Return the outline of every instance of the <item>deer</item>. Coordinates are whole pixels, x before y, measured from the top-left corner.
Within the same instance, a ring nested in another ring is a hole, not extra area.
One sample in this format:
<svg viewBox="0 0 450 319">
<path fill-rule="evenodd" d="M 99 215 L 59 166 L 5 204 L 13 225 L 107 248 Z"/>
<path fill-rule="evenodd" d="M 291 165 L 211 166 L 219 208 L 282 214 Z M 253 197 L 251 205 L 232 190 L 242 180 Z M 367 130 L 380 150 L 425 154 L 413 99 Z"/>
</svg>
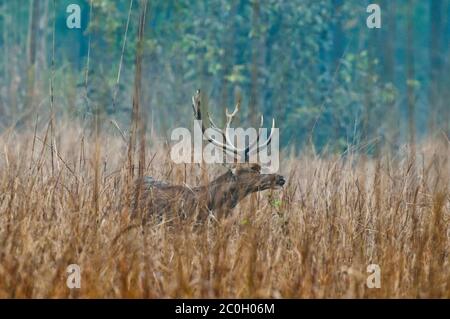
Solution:
<svg viewBox="0 0 450 319">
<path fill-rule="evenodd" d="M 234 163 L 225 173 L 217 177 L 207 184 L 194 187 L 190 187 L 186 185 L 176 185 L 157 180 L 150 176 L 145 176 L 139 179 L 136 186 L 139 193 L 140 202 L 144 203 L 145 209 L 150 215 L 163 216 L 168 220 L 178 219 L 182 220 L 192 218 L 200 223 L 209 217 L 216 219 L 223 218 L 230 215 L 237 204 L 250 194 L 266 190 L 282 188 L 286 181 L 282 175 L 274 174 L 262 174 L 260 163 L 250 163 L 250 154 L 254 153 L 258 154 L 261 149 L 270 145 L 275 127 L 275 119 L 272 120 L 272 126 L 269 137 L 259 146 L 260 133 L 258 133 L 256 141 L 246 147 L 243 151 L 243 158 L 238 156 L 237 147 L 233 144 L 227 131 L 239 109 L 240 101 L 236 104 L 234 111 L 230 113 L 225 108 L 227 121 L 225 129 L 220 129 L 208 115 L 210 127 L 222 135 L 224 143 L 207 134 L 202 119 L 200 95 L 200 89 L 196 93 L 192 98 L 192 106 L 194 114 L 194 118 L 202 123 L 202 133 L 206 140 L 225 153 L 233 155 Z M 263 124 L 263 119 L 261 115 L 261 128 Z"/>
</svg>

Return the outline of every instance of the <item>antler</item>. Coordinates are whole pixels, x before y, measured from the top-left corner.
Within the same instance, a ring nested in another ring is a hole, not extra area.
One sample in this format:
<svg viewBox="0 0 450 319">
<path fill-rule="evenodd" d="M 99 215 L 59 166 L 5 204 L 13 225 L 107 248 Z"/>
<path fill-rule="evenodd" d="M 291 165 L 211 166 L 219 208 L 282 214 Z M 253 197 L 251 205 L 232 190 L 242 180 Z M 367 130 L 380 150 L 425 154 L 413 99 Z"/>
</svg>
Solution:
<svg viewBox="0 0 450 319">
<path fill-rule="evenodd" d="M 240 150 L 236 148 L 231 141 L 231 139 L 228 134 L 228 131 L 235 115 L 236 115 L 239 110 L 240 104 L 240 100 L 238 100 L 238 101 L 233 112 L 229 113 L 227 108 L 225 109 L 227 120 L 226 129 L 224 130 L 220 129 L 214 122 L 211 117 L 209 113 L 207 113 L 209 122 L 210 122 L 211 128 L 222 135 L 224 139 L 226 144 L 230 149 L 230 151 L 236 152 Z"/>
<path fill-rule="evenodd" d="M 207 113 L 209 122 L 212 129 L 221 134 L 225 142 L 225 144 L 207 135 L 203 122 L 202 123 L 202 132 L 209 142 L 218 147 L 228 154 L 232 153 L 235 158 L 240 157 L 239 154 L 244 153 L 244 161 L 248 162 L 251 154 L 258 153 L 263 149 L 268 146 L 271 142 L 275 127 L 275 118 L 272 119 L 272 126 L 270 134 L 266 141 L 262 145 L 258 145 L 260 138 L 260 130 L 263 126 L 264 118 L 261 114 L 261 121 L 256 140 L 254 142 L 243 149 L 239 149 L 232 143 L 232 139 L 229 134 L 230 127 L 234 119 L 240 108 L 240 100 L 239 98 L 232 113 L 230 113 L 226 107 L 225 112 L 227 119 L 225 129 L 220 129 L 213 121 L 209 113 Z M 195 119 L 202 121 L 200 106 L 200 90 L 197 90 L 195 95 L 192 98 L 192 106 Z"/>
<path fill-rule="evenodd" d="M 206 137 L 209 142 L 216 146 L 220 148 L 225 152 L 233 152 L 233 156 L 238 156 L 234 151 L 233 149 L 232 149 L 228 146 L 206 134 L 206 129 L 203 123 L 202 119 L 201 110 L 200 105 L 201 107 L 200 94 L 200 90 L 198 89 L 195 94 L 192 98 L 192 106 L 194 113 L 194 118 L 197 120 L 201 121 L 201 127 L 203 135 L 204 136 Z M 212 128 L 218 132 L 224 137 L 226 137 L 225 136 L 224 132 L 217 127 L 212 121 L 208 113 L 209 120 Z"/>
</svg>

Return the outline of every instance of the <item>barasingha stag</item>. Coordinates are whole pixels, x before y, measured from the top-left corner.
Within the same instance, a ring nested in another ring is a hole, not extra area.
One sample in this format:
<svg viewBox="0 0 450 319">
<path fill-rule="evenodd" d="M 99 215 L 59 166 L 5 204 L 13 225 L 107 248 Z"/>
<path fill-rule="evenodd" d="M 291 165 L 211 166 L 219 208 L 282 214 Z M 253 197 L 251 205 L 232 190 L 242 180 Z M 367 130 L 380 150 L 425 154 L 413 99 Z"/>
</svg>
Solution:
<svg viewBox="0 0 450 319">
<path fill-rule="evenodd" d="M 207 135 L 205 126 L 203 124 L 200 106 L 200 92 L 198 91 L 192 98 L 192 105 L 195 119 L 201 121 L 203 136 L 222 151 L 228 154 L 232 153 L 236 163 L 227 172 L 205 185 L 196 187 L 190 187 L 182 185 L 175 185 L 156 180 L 151 177 L 145 177 L 138 181 L 139 202 L 144 205 L 145 215 L 164 217 L 166 220 L 192 218 L 198 221 L 203 221 L 209 216 L 220 218 L 228 215 L 237 204 L 249 194 L 270 189 L 281 188 L 285 183 L 285 177 L 275 174 L 262 174 L 260 164 L 249 162 L 250 154 L 259 154 L 260 150 L 270 144 L 273 136 L 275 122 L 274 119 L 269 137 L 262 143 L 258 144 L 260 137 L 258 132 L 256 141 L 246 147 L 243 153 L 244 159 L 240 158 L 236 148 L 233 144 L 227 132 L 239 108 L 239 101 L 231 114 L 226 110 L 227 121 L 225 130 L 219 129 L 209 117 L 209 123 L 213 129 L 222 135 L 224 143 Z M 261 125 L 264 120 L 261 116 Z"/>
</svg>

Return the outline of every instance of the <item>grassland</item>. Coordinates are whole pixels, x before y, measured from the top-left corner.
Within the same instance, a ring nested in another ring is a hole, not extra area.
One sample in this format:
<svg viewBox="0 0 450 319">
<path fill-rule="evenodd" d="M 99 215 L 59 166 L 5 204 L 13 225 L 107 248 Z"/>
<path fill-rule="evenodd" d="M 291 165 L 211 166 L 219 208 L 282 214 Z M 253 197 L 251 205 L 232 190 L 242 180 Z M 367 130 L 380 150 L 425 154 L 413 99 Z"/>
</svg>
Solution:
<svg viewBox="0 0 450 319">
<path fill-rule="evenodd" d="M 155 298 L 178 297 L 209 298 L 219 297 L 310 298 L 332 297 L 343 298 L 423 298 L 427 297 L 450 298 L 450 192 L 450 146 L 448 140 L 439 136 L 417 147 L 414 158 L 408 147 L 394 152 L 383 152 L 377 157 L 369 157 L 353 152 L 335 156 L 306 152 L 298 156 L 284 154 L 281 173 L 287 178 L 287 185 L 280 191 L 268 191 L 250 197 L 238 206 L 231 217 L 220 222 L 210 221 L 201 227 L 190 225 L 149 224 L 124 230 L 131 225 L 139 225 L 139 221 L 131 219 L 126 202 L 134 172 L 130 167 L 126 143 L 116 136 L 105 132 L 98 139 L 75 126 L 63 125 L 52 135 L 46 128 L 35 132 L 4 131 L 0 138 L 0 298 L 94 298 Z M 198 184 L 224 170 L 220 167 L 176 166 L 168 158 L 168 149 L 154 137 L 145 150 L 145 174 L 176 183 Z M 69 290 L 66 285 L 66 266 L 74 263 L 81 267 L 81 288 Z M 381 271 L 381 288 L 369 289 L 366 285 L 368 264 L 379 264 Z"/>
</svg>

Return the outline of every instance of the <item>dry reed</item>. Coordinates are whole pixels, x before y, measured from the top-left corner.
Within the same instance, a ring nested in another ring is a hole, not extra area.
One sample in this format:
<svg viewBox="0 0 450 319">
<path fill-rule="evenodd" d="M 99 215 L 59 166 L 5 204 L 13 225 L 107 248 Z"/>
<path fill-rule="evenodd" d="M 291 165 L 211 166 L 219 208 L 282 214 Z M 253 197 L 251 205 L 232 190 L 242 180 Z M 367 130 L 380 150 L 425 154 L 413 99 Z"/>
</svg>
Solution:
<svg viewBox="0 0 450 319">
<path fill-rule="evenodd" d="M 310 155 L 284 156 L 282 172 L 288 181 L 283 190 L 259 193 L 241 203 L 230 218 L 220 222 L 210 221 L 198 229 L 188 225 L 151 224 L 122 231 L 135 223 L 126 204 L 129 175 L 127 147 L 119 136 L 104 132 L 98 137 L 101 144 L 96 147 L 95 139 L 76 126 L 65 125 L 52 142 L 43 130 L 30 133 L 5 132 L 0 139 L 0 298 L 60 298 L 75 297 L 147 298 L 176 297 L 211 298 L 217 297 L 310 298 L 332 297 L 345 298 L 359 298 L 450 297 L 450 274 L 449 255 L 450 241 L 449 142 L 437 140 L 417 148 L 417 156 L 413 161 L 406 150 L 372 159 L 354 153 L 339 157 Z M 165 145 L 153 140 L 147 148 L 145 174 L 176 183 L 198 184 L 203 174 L 197 166 L 178 166 L 170 163 Z M 66 285 L 66 266 L 74 263 L 81 266 L 81 289 L 69 290 Z M 366 288 L 367 266 L 374 263 L 381 267 L 381 289 Z M 211 177 L 221 169 L 210 167 L 207 174 Z M 52 153 L 55 165 L 52 172 Z"/>
</svg>

